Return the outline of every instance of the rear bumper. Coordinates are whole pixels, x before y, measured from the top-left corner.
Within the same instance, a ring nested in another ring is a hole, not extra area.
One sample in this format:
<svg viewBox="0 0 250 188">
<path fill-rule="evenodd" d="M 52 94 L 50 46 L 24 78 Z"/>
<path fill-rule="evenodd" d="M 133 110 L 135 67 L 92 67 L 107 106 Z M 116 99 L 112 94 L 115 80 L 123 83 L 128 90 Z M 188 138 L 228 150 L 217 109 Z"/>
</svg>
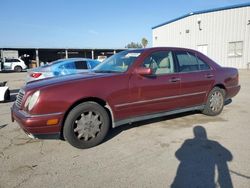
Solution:
<svg viewBox="0 0 250 188">
<path fill-rule="evenodd" d="M 227 92 L 226 99 L 230 99 L 238 94 L 240 90 L 241 86 L 240 85 L 236 85 L 238 86 L 227 87 Z"/>
<path fill-rule="evenodd" d="M 63 118 L 63 113 L 44 114 L 42 115 L 31 115 L 26 112 L 22 110 L 19 110 L 14 104 L 11 108 L 11 116 L 12 122 L 16 121 L 24 131 L 26 133 L 31 137 L 40 138 L 60 138 L 61 123 Z M 51 119 L 59 119 L 58 124 L 54 125 L 47 125 L 47 121 Z"/>
</svg>

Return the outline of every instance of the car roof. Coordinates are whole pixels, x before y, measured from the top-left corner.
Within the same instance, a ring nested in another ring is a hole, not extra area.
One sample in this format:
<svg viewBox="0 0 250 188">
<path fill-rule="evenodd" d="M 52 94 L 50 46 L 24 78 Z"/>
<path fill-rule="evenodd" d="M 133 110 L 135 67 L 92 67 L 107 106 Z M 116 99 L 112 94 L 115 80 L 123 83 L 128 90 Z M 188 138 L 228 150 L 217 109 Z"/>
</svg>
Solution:
<svg viewBox="0 0 250 188">
<path fill-rule="evenodd" d="M 141 52 L 139 53 L 151 51 L 166 50 L 173 50 L 171 51 L 179 50 L 190 51 L 194 51 L 192 52 L 197 51 L 192 49 L 187 48 L 177 47 L 169 47 L 165 46 L 167 47 L 152 47 L 148 48 L 136 49 L 129 49 L 125 51 L 130 52 Z"/>
<path fill-rule="evenodd" d="M 97 61 L 89 58 L 68 58 L 66 59 L 59 59 L 55 61 Z"/>
</svg>

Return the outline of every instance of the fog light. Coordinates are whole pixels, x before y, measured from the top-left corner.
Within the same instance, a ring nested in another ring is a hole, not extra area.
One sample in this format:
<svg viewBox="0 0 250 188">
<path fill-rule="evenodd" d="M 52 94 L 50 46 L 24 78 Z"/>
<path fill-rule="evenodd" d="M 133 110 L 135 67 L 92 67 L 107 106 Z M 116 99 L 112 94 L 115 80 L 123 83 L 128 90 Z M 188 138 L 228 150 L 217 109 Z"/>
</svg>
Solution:
<svg viewBox="0 0 250 188">
<path fill-rule="evenodd" d="M 59 120 L 57 119 L 51 119 L 47 121 L 47 125 L 54 125 L 58 124 Z"/>
</svg>

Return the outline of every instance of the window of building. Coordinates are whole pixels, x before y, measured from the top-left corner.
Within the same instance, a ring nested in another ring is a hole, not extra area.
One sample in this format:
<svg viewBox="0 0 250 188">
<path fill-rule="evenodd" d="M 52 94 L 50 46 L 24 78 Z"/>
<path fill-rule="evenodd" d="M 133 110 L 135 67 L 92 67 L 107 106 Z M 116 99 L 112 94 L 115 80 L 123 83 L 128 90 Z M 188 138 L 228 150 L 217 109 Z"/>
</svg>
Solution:
<svg viewBox="0 0 250 188">
<path fill-rule="evenodd" d="M 206 55 L 208 55 L 208 45 L 206 44 L 202 45 L 198 45 L 197 48 L 198 51 Z"/>
<path fill-rule="evenodd" d="M 239 57 L 243 55 L 243 41 L 239 41 L 235 42 L 229 42 L 228 51 L 228 56 L 231 57 Z"/>
</svg>

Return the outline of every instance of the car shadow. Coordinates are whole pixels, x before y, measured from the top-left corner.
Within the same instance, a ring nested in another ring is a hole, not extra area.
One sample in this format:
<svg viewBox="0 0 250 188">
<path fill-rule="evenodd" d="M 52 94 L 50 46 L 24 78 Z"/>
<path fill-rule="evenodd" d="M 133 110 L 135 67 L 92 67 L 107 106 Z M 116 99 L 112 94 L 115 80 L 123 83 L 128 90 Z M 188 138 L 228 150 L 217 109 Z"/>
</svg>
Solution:
<svg viewBox="0 0 250 188">
<path fill-rule="evenodd" d="M 201 114 L 201 112 L 199 111 L 190 111 L 188 112 L 187 112 L 171 115 L 145 120 L 140 121 L 129 124 L 125 124 L 115 128 L 111 128 L 108 134 L 105 138 L 103 142 L 103 143 L 108 141 L 109 140 L 110 140 L 118 135 L 122 132 L 128 130 L 132 128 L 138 127 L 149 124 L 154 123 L 160 122 L 163 121 L 171 120 L 179 118 L 196 114 Z M 232 99 L 229 99 L 225 101 L 225 106 L 230 104 L 232 103 Z M 226 121 L 222 119 L 214 119 L 213 117 L 213 121 Z M 206 121 L 208 122 L 211 122 L 212 120 L 210 118 Z M 205 120 L 201 120 L 203 121 Z M 206 122 L 202 122 L 204 123 Z"/>
<path fill-rule="evenodd" d="M 0 129 L 1 129 L 7 126 L 9 124 L 2 124 L 4 125 L 0 125 Z"/>
<path fill-rule="evenodd" d="M 185 140 L 181 147 L 177 150 L 175 154 L 176 158 L 180 161 L 175 177 L 171 186 L 171 188 L 201 187 L 210 188 L 220 187 L 223 188 L 232 188 L 233 186 L 227 162 L 233 160 L 233 156 L 229 150 L 224 147 L 216 141 L 208 139 L 205 128 L 201 126 L 197 126 L 193 128 L 194 138 L 189 139 Z"/>
<path fill-rule="evenodd" d="M 108 134 L 105 138 L 103 142 L 103 143 L 108 141 L 120 134 L 121 132 L 134 128 L 149 124 L 153 123 L 157 123 L 158 122 L 170 120 L 183 117 L 192 115 L 201 113 L 198 111 L 188 111 L 190 112 L 186 112 L 178 114 L 166 116 L 144 120 L 136 122 L 129 124 L 125 124 L 115 128 L 111 128 Z"/>
</svg>

